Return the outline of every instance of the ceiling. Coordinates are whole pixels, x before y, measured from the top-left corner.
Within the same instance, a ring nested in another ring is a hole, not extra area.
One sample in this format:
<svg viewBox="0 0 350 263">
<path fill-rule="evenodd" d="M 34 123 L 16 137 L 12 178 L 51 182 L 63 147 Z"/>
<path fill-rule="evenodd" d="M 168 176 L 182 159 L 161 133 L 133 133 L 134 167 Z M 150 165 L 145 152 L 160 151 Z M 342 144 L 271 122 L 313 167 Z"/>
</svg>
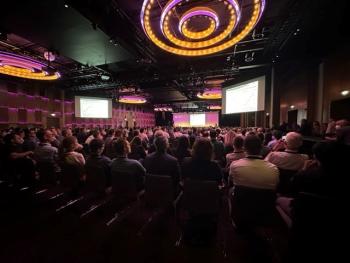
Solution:
<svg viewBox="0 0 350 263">
<path fill-rule="evenodd" d="M 0 18 L 0 32 L 8 33 L 7 39 L 0 35 L 0 49 L 29 54 L 40 58 L 45 50 L 55 51 L 59 56 L 53 65 L 62 72 L 62 79 L 56 84 L 71 94 L 115 97 L 123 93 L 137 93 L 145 95 L 154 104 L 168 104 L 193 102 L 200 106 L 204 103 L 197 100 L 196 94 L 206 88 L 224 86 L 231 82 L 262 74 L 268 74 L 272 65 L 299 58 L 319 58 L 336 47 L 336 43 L 348 37 L 345 19 L 348 1 L 317 0 L 268 0 L 264 14 L 253 32 L 235 46 L 219 53 L 202 57 L 184 57 L 165 52 L 153 44 L 143 32 L 140 21 L 140 13 L 143 0 L 73 0 L 69 1 L 59 0 L 41 0 L 29 1 L 24 2 L 8 1 L 1 6 L 4 11 Z M 197 0 L 213 7 L 220 4 L 218 0 Z M 245 7 L 251 5 L 252 0 L 239 0 L 239 5 Z M 164 7 L 166 0 L 158 0 L 158 4 Z M 192 0 L 186 4 L 191 5 Z"/>
</svg>

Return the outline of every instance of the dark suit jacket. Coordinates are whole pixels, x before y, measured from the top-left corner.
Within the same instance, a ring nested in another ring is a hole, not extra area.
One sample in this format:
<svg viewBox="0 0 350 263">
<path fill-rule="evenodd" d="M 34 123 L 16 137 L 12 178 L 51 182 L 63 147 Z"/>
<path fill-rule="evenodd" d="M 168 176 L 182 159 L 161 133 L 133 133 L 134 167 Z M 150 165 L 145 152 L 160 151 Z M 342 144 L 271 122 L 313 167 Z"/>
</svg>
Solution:
<svg viewBox="0 0 350 263">
<path fill-rule="evenodd" d="M 147 172 L 147 173 L 157 175 L 167 175 L 172 177 L 175 188 L 178 185 L 180 177 L 180 169 L 178 161 L 176 158 L 166 153 L 159 153 L 155 152 L 150 154 L 144 159 L 143 164 Z"/>
<path fill-rule="evenodd" d="M 188 179 L 201 180 L 216 181 L 220 184 L 221 184 L 223 176 L 222 171 L 218 164 L 216 162 L 212 161 L 196 160 L 192 158 L 185 158 L 182 165 L 182 175 L 183 179 L 190 178 Z"/>
</svg>

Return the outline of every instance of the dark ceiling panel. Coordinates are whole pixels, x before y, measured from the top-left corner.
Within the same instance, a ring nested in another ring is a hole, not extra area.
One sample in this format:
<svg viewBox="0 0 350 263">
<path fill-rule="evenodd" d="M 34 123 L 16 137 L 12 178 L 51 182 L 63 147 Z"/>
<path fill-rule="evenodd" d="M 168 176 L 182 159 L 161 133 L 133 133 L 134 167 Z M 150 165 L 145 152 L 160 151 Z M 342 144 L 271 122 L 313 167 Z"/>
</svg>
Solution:
<svg viewBox="0 0 350 263">
<path fill-rule="evenodd" d="M 92 25 L 92 23 L 72 8 L 65 8 L 63 0 L 42 1 L 27 1 L 19 3 L 14 1 L 6 3 L 6 9 L 12 11 L 3 12 L 0 18 L 0 24 L 9 31 L 17 34 L 29 39 L 33 42 L 49 48 L 53 48 L 63 55 L 71 58 L 81 63 L 96 66 L 111 63 L 123 61 L 132 57 L 121 45 L 115 46 L 109 42 L 110 38 L 102 31 Z"/>
</svg>

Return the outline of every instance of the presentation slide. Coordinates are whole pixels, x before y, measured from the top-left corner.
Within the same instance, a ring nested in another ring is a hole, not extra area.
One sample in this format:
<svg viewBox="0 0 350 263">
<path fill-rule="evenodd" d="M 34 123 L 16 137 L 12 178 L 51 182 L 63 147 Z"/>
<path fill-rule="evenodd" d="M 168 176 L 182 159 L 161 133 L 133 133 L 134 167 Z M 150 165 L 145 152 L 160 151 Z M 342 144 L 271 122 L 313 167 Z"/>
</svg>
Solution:
<svg viewBox="0 0 350 263">
<path fill-rule="evenodd" d="M 229 114 L 250 112 L 263 111 L 265 108 L 265 76 L 264 76 L 246 82 L 230 86 L 224 89 L 222 102 L 223 106 L 223 114 Z"/>
<path fill-rule="evenodd" d="M 219 122 L 219 113 L 217 112 L 207 112 L 203 113 L 174 113 L 173 116 L 174 126 L 177 127 L 201 127 L 218 126 Z"/>
<path fill-rule="evenodd" d="M 75 97 L 75 113 L 76 117 L 87 118 L 112 118 L 112 100 L 110 99 L 99 98 L 87 97 Z"/>
<path fill-rule="evenodd" d="M 205 114 L 190 114 L 190 126 L 193 127 L 202 127 L 206 125 L 206 123 Z"/>
</svg>

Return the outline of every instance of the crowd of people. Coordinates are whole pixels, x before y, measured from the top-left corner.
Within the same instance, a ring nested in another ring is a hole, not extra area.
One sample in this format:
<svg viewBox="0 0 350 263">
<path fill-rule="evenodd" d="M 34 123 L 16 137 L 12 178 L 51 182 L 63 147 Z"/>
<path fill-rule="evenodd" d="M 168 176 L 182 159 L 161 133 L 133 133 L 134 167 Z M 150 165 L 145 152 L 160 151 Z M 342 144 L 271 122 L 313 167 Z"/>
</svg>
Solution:
<svg viewBox="0 0 350 263">
<path fill-rule="evenodd" d="M 33 128 L 29 129 L 14 128 L 3 130 L 0 137 L 2 176 L 1 180 L 6 180 L 14 184 L 25 185 L 37 183 L 44 180 L 42 175 L 48 166 L 50 174 L 55 175 L 50 182 L 54 184 L 60 181 L 60 174 L 68 167 L 73 167 L 80 186 L 87 184 L 89 171 L 99 171 L 99 176 L 104 178 L 106 189 L 100 189 L 103 193 L 111 184 L 112 178 L 121 174 L 132 174 L 136 179 L 137 189 L 143 189 L 146 174 L 171 176 L 175 194 L 180 191 L 184 180 L 189 179 L 217 181 L 218 185 L 233 188 L 238 186 L 277 191 L 283 189 L 282 194 L 288 197 L 279 202 L 290 215 L 290 202 L 295 194 L 302 191 L 335 196 L 339 194 L 338 190 L 344 180 L 343 173 L 334 173 L 334 171 L 345 168 L 349 141 L 349 121 L 330 122 L 321 142 L 316 143 L 313 147 L 313 155 L 308 155 L 300 152 L 303 142 L 303 133 L 299 130 L 286 132 L 283 125 L 277 129 L 253 128 L 170 128 L 163 127 L 132 129 L 121 128 L 111 129 L 66 128 L 62 130 L 57 128 L 37 129 Z M 280 176 L 288 170 L 293 176 L 286 181 Z"/>
</svg>

